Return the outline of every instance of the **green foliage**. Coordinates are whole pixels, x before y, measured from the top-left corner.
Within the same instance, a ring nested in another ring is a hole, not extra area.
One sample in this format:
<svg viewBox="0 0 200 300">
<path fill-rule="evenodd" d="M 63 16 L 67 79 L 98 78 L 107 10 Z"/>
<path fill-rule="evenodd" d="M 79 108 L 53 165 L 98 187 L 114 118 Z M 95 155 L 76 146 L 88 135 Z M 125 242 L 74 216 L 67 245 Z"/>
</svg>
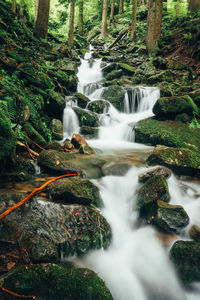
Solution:
<svg viewBox="0 0 200 300">
<path fill-rule="evenodd" d="M 189 123 L 189 128 L 192 129 L 200 128 L 200 124 L 197 120 L 195 116 L 194 116 L 190 124 Z"/>
</svg>

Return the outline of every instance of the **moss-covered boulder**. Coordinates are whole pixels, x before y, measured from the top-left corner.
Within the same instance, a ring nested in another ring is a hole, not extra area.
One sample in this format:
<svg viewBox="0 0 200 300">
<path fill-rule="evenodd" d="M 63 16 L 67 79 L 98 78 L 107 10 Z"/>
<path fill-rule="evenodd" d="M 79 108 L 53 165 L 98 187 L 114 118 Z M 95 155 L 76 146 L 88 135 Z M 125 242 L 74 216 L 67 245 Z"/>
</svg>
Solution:
<svg viewBox="0 0 200 300">
<path fill-rule="evenodd" d="M 48 100 L 45 108 L 49 115 L 55 118 L 62 119 L 63 111 L 65 107 L 66 103 L 65 99 L 58 93 L 52 90 L 50 90 L 48 94 Z"/>
<path fill-rule="evenodd" d="M 186 212 L 182 206 L 178 205 L 172 205 L 163 201 L 159 200 L 157 202 L 157 208 L 156 213 L 153 217 L 152 222 L 152 224 L 156 225 L 158 228 L 166 233 L 171 234 L 176 233 L 180 233 L 181 230 L 189 224 L 189 218 Z"/>
<path fill-rule="evenodd" d="M 55 140 L 62 140 L 63 138 L 63 126 L 61 121 L 57 119 L 53 119 L 52 122 L 52 138 Z"/>
<path fill-rule="evenodd" d="M 165 81 L 169 82 L 173 82 L 175 77 L 175 74 L 170 70 L 164 70 L 154 75 L 149 76 L 148 79 L 148 83 L 151 84 L 157 84 L 159 82 Z"/>
<path fill-rule="evenodd" d="M 4 282 L 4 288 L 14 291 L 19 294 L 27 296 L 33 295 L 37 297 L 37 299 L 48 299 L 53 300 L 57 299 L 68 300 L 80 299 L 85 300 L 90 300 L 94 299 L 101 300 L 111 300 L 113 299 L 108 289 L 102 279 L 100 279 L 96 273 L 86 268 L 77 268 L 69 263 L 64 265 L 48 264 L 41 264 L 17 267 L 7 278 Z M 10 299 L 6 292 L 3 296 L 5 300 Z"/>
<path fill-rule="evenodd" d="M 185 96 L 181 96 L 165 97 L 158 99 L 153 108 L 153 112 L 156 116 L 163 117 L 170 119 L 172 119 L 177 115 L 183 113 L 185 113 L 189 115 L 193 115 L 194 113 L 198 114 L 199 110 L 195 103 L 193 102 L 192 98 L 187 95 Z"/>
<path fill-rule="evenodd" d="M 171 147 L 182 147 L 187 148 L 198 151 L 200 148 L 200 141 L 199 137 L 200 133 L 200 128 L 195 128 L 191 129 L 187 124 L 180 122 L 171 120 L 165 121 L 160 121 L 153 117 L 152 118 L 148 118 L 140 121 L 136 124 L 135 129 L 135 141 L 138 143 L 150 144 L 155 145 L 163 145 Z"/>
<path fill-rule="evenodd" d="M 118 64 L 120 69 L 122 69 L 123 73 L 126 75 L 133 75 L 135 74 L 136 68 L 127 64 L 123 63 L 120 63 Z"/>
<path fill-rule="evenodd" d="M 162 175 L 154 175 L 147 180 L 144 185 L 142 185 L 138 191 L 137 198 L 137 208 L 139 209 L 140 217 L 145 219 L 148 220 L 152 218 L 155 214 L 155 212 L 157 209 L 157 200 L 161 200 L 167 202 L 169 202 L 170 197 L 168 187 L 168 185 L 164 176 Z"/>
<path fill-rule="evenodd" d="M 98 127 L 99 125 L 98 115 L 90 111 L 83 109 L 82 109 L 78 107 L 74 107 L 73 109 L 76 113 L 78 117 L 80 125 L 80 126 L 84 126 L 94 127 Z"/>
<path fill-rule="evenodd" d="M 45 147 L 47 143 L 43 136 L 28 122 L 23 125 L 23 131 L 25 134 L 26 135 L 30 138 L 35 142 L 41 146 Z"/>
<path fill-rule="evenodd" d="M 93 249 L 105 248 L 110 244 L 111 238 L 111 229 L 105 218 L 100 213 L 98 210 L 88 206 L 75 204 L 71 205 L 65 205 L 42 200 L 37 195 L 37 199 L 33 199 L 13 212 L 1 221 L 0 228 L 0 241 L 9 242 L 18 242 L 21 247 L 26 247 L 30 257 L 33 261 L 42 262 L 47 262 L 58 261 L 60 257 L 60 249 L 62 248 L 63 257 L 67 257 L 73 255 L 83 255 Z M 1 195 L 0 214 L 20 200 L 24 198 L 24 195 L 18 195 L 18 199 L 15 195 L 10 200 L 7 195 Z"/>
<path fill-rule="evenodd" d="M 90 99 L 81 93 L 76 93 L 75 95 L 75 99 L 77 99 L 78 106 L 82 108 L 86 108 L 87 105 L 90 101 Z"/>
<path fill-rule="evenodd" d="M 110 175 L 115 176 L 121 176 L 125 175 L 132 166 L 133 165 L 123 162 L 108 162 L 102 166 L 102 172 L 104 176 Z"/>
<path fill-rule="evenodd" d="M 68 173 L 78 174 L 82 176 L 85 176 L 83 171 L 81 169 L 70 162 L 71 159 L 74 158 L 74 154 L 69 153 L 65 152 L 62 152 L 54 150 L 47 150 L 41 152 L 38 159 L 38 164 L 46 171 L 57 174 L 70 174 Z"/>
<path fill-rule="evenodd" d="M 97 138 L 99 129 L 98 127 L 92 127 L 86 126 L 82 126 L 80 129 L 80 134 L 81 134 L 87 137 L 87 139 L 90 138 L 90 139 L 95 138 Z"/>
<path fill-rule="evenodd" d="M 15 151 L 16 144 L 17 142 L 16 137 L 11 127 L 11 122 L 6 113 L 6 112 L 0 109 L 0 165 L 1 167 L 1 163 L 7 159 L 9 159 L 14 155 Z"/>
<path fill-rule="evenodd" d="M 148 157 L 146 162 L 150 165 L 156 165 L 158 164 L 163 165 L 169 168 L 174 172 L 179 175 L 181 175 L 200 176 L 200 154 L 197 152 L 184 148 L 177 148 L 161 146 L 157 146 L 152 152 L 149 157 Z"/>
<path fill-rule="evenodd" d="M 105 76 L 113 71 L 118 70 L 118 64 L 116 63 L 111 63 L 109 64 L 102 69 L 103 75 Z"/>
<path fill-rule="evenodd" d="M 161 166 L 156 166 L 152 168 L 151 168 L 147 171 L 139 175 L 138 180 L 139 178 L 139 182 L 144 183 L 150 178 L 155 175 L 163 175 L 167 180 L 171 175 L 171 170 L 165 167 Z"/>
<path fill-rule="evenodd" d="M 186 285 L 190 284 L 193 282 L 200 281 L 200 267 L 199 269 L 200 261 L 200 242 L 190 241 L 181 241 L 179 240 L 174 243 L 170 251 L 170 255 L 171 259 L 174 264 L 180 278 L 183 282 Z"/>
<path fill-rule="evenodd" d="M 107 100 L 115 107 L 120 111 L 124 111 L 124 100 L 125 90 L 121 87 L 116 85 L 112 85 L 107 88 L 104 89 L 101 96 L 103 99 Z"/>
<path fill-rule="evenodd" d="M 98 189 L 93 183 L 86 179 L 81 179 L 77 177 L 77 178 L 62 179 L 58 181 L 51 183 L 47 188 L 48 193 L 50 196 L 52 200 L 58 201 L 65 204 L 70 204 L 75 203 L 85 205 L 89 205 L 91 204 L 96 206 L 99 207 L 103 204 L 100 198 Z"/>
<path fill-rule="evenodd" d="M 113 71 L 107 74 L 105 78 L 107 81 L 112 81 L 114 79 L 119 78 L 123 75 L 123 71 L 121 70 L 113 70 Z"/>
<path fill-rule="evenodd" d="M 93 101 L 89 101 L 91 102 L 87 105 L 87 109 L 93 112 L 100 114 L 107 113 L 109 109 L 110 105 L 110 103 L 108 101 L 104 100 L 95 100 Z"/>
<path fill-rule="evenodd" d="M 192 239 L 198 242 L 200 242 L 200 226 L 196 225 L 192 225 L 189 230 L 189 234 Z"/>
</svg>

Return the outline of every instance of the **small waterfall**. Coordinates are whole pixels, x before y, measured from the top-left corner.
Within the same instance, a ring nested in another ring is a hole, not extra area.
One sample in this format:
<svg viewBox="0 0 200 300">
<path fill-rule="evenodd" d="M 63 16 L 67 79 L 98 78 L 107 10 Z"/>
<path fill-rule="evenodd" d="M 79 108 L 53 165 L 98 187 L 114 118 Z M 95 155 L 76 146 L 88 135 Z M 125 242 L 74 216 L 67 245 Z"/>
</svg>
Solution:
<svg viewBox="0 0 200 300">
<path fill-rule="evenodd" d="M 63 131 L 64 139 L 69 138 L 71 139 L 71 136 L 75 133 L 79 133 L 79 121 L 77 116 L 72 107 L 77 105 L 77 103 L 70 98 L 72 97 L 66 97 L 66 106 L 64 110 L 63 119 Z"/>
<path fill-rule="evenodd" d="M 160 91 L 158 88 L 150 87 L 131 87 L 133 88 L 127 90 L 125 94 L 124 103 L 124 112 L 129 114 L 132 113 L 145 111 L 151 109 L 155 103 L 155 102 L 159 97 L 160 99 Z"/>
</svg>

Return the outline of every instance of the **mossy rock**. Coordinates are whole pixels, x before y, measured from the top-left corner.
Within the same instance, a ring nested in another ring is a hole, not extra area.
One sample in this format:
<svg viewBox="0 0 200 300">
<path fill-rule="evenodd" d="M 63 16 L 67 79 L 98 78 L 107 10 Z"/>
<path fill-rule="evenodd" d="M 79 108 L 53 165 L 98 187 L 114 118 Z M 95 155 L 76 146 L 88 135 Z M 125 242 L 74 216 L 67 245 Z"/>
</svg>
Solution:
<svg viewBox="0 0 200 300">
<path fill-rule="evenodd" d="M 199 109 L 200 107 L 200 92 L 198 91 L 193 91 L 189 93 L 188 92 L 188 97 L 189 95 L 197 106 Z"/>
<path fill-rule="evenodd" d="M 69 75 L 69 79 L 67 83 L 66 88 L 71 92 L 76 92 L 77 89 L 78 79 L 76 75 Z"/>
<path fill-rule="evenodd" d="M 107 113 L 109 109 L 110 105 L 110 103 L 108 101 L 104 100 L 92 100 L 94 101 L 90 101 L 87 106 L 87 109 L 93 112 L 100 114 Z"/>
<path fill-rule="evenodd" d="M 102 202 L 100 198 L 98 189 L 93 183 L 86 179 L 74 178 L 71 178 L 67 179 L 62 179 L 51 184 L 47 187 L 47 189 L 48 193 L 53 200 L 58 201 L 65 204 L 71 204 L 75 203 L 85 205 L 89 205 L 91 204 L 98 207 L 102 206 Z"/>
<path fill-rule="evenodd" d="M 62 153 L 62 152 L 54 150 L 47 150 L 41 152 L 38 159 L 38 163 L 43 169 L 52 173 L 52 172 L 56 174 L 70 174 L 68 173 L 78 174 L 84 176 L 84 172 L 79 168 L 71 163 L 70 161 L 73 157 L 74 159 L 74 154 L 69 153 L 65 152 Z"/>
<path fill-rule="evenodd" d="M 139 209 L 140 217 L 147 220 L 148 221 L 154 216 L 157 209 L 157 200 L 161 200 L 167 202 L 169 202 L 170 197 L 168 187 L 167 181 L 163 175 L 155 175 L 151 177 L 140 187 L 138 191 L 137 198 L 137 208 Z"/>
<path fill-rule="evenodd" d="M 118 64 L 116 63 L 111 63 L 109 64 L 102 69 L 103 75 L 105 76 L 112 72 L 113 71 L 120 69 L 118 68 Z"/>
<path fill-rule="evenodd" d="M 136 70 L 136 68 L 127 64 L 123 63 L 119 63 L 118 66 L 119 64 L 119 68 L 121 68 L 124 74 L 127 75 L 134 75 Z"/>
<path fill-rule="evenodd" d="M 111 81 L 117 78 L 119 78 L 123 75 L 123 71 L 121 70 L 115 70 L 106 75 L 105 79 L 108 81 Z"/>
<path fill-rule="evenodd" d="M 84 126 L 94 127 L 98 127 L 99 125 L 98 115 L 90 111 L 83 109 L 82 109 L 78 107 L 74 107 L 73 109 L 77 115 L 79 120 L 80 126 Z"/>
<path fill-rule="evenodd" d="M 82 108 L 86 108 L 87 105 L 90 101 L 90 99 L 81 93 L 76 93 L 75 96 L 77 100 L 78 104 L 78 106 Z"/>
<path fill-rule="evenodd" d="M 121 87 L 116 85 L 112 85 L 107 88 L 103 90 L 103 92 L 101 96 L 102 98 L 108 101 L 120 111 L 124 112 L 124 100 L 125 90 Z"/>
<path fill-rule="evenodd" d="M 52 122 L 52 138 L 56 140 L 62 140 L 63 138 L 63 126 L 61 121 L 57 119 L 53 119 Z"/>
<path fill-rule="evenodd" d="M 48 100 L 46 104 L 45 108 L 49 115 L 55 118 L 57 118 L 61 120 L 63 115 L 63 111 L 65 107 L 66 103 L 65 99 L 58 93 L 52 90 L 49 90 L 48 93 Z"/>
<path fill-rule="evenodd" d="M 153 176 L 158 175 L 163 175 L 167 180 L 171 175 L 171 170 L 165 167 L 161 166 L 157 166 L 150 168 L 150 169 L 143 173 L 139 175 L 138 180 L 139 178 L 139 182 L 144 183 Z"/>
<path fill-rule="evenodd" d="M 165 71 L 161 71 L 161 72 L 154 75 L 148 77 L 148 83 L 151 84 L 158 84 L 156 83 L 164 81 L 169 82 L 173 82 L 175 77 L 175 75 L 172 71 L 168 70 L 163 70 Z"/>
<path fill-rule="evenodd" d="M 154 117 L 148 118 L 140 121 L 136 124 L 135 129 L 135 141 L 138 143 L 157 145 L 163 145 L 171 147 L 182 147 L 197 151 L 200 149 L 200 141 L 199 137 L 200 133 L 200 129 L 198 128 L 191 129 L 188 124 L 176 121 L 171 120 L 163 121 L 158 120 Z"/>
<path fill-rule="evenodd" d="M 177 115 L 180 114 L 185 113 L 189 115 L 193 115 L 194 113 L 199 114 L 199 110 L 195 103 L 193 102 L 192 98 L 187 95 L 185 96 L 181 96 L 165 97 L 158 99 L 153 108 L 153 112 L 156 116 L 161 117 L 172 119 Z"/>
<path fill-rule="evenodd" d="M 183 241 L 179 240 L 174 243 L 170 251 L 170 257 L 175 266 L 175 267 L 180 278 L 185 285 L 188 285 L 194 282 L 199 281 L 200 281 L 200 267 L 199 269 L 200 261 L 200 242 L 190 241 Z"/>
<path fill-rule="evenodd" d="M 4 280 L 4 287 L 17 293 L 26 296 L 33 295 L 40 299 L 48 299 L 53 300 L 57 299 L 68 300 L 94 300 L 92 299 L 101 300 L 111 300 L 113 299 L 108 289 L 102 279 L 100 279 L 96 273 L 86 268 L 77 268 L 69 263 L 63 266 L 54 264 L 41 264 L 24 266 L 20 266 L 14 269 L 14 271 Z M 5 292 L 5 299 L 9 299 L 10 295 L 8 297 Z"/>
<path fill-rule="evenodd" d="M 43 136 L 28 122 L 23 125 L 23 131 L 25 134 L 26 135 L 30 138 L 35 142 L 41 146 L 45 147 L 47 143 Z"/>
<path fill-rule="evenodd" d="M 158 200 L 157 203 L 157 210 L 155 216 L 153 216 L 152 223 L 153 224 L 161 230 L 168 234 L 178 233 L 182 232 L 180 231 L 189 224 L 189 218 L 186 212 L 182 206 L 178 205 L 172 205 L 167 203 L 160 200 Z"/>
<path fill-rule="evenodd" d="M 174 172 L 179 175 L 181 175 L 200 176 L 200 154 L 197 152 L 184 148 L 177 148 L 161 146 L 157 146 L 152 152 L 146 161 L 149 165 L 156 165 L 158 164 L 163 165 L 169 168 Z"/>
<path fill-rule="evenodd" d="M 92 127 L 86 126 L 82 126 L 80 129 L 80 134 L 86 136 L 91 139 L 93 138 L 97 138 L 99 129 L 98 127 Z"/>
</svg>

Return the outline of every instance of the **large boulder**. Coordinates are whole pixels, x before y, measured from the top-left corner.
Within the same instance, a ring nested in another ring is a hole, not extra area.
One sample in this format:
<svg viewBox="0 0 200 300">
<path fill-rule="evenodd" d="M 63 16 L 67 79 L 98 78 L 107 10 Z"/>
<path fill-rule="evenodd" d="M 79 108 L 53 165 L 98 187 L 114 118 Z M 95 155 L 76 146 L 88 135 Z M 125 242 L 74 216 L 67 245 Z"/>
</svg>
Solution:
<svg viewBox="0 0 200 300">
<path fill-rule="evenodd" d="M 190 241 L 183 241 L 179 240 L 174 243 L 170 251 L 170 255 L 171 259 L 173 262 L 181 280 L 183 281 L 183 283 L 187 285 L 193 282 L 200 281 L 200 267 L 199 269 L 200 261 L 200 242 Z"/>
<path fill-rule="evenodd" d="M 156 166 L 149 169 L 149 170 L 139 175 L 138 180 L 139 178 L 139 182 L 145 183 L 148 179 L 155 175 L 163 175 L 167 180 L 171 175 L 171 170 L 165 167 L 161 166 Z"/>
<path fill-rule="evenodd" d="M 63 126 L 61 121 L 57 119 L 53 119 L 52 122 L 52 138 L 56 140 L 62 140 L 63 138 Z"/>
<path fill-rule="evenodd" d="M 107 81 L 112 81 L 114 79 L 119 78 L 123 75 L 123 71 L 121 70 L 113 70 L 113 71 L 107 74 L 105 78 Z"/>
<path fill-rule="evenodd" d="M 46 104 L 46 110 L 51 117 L 57 118 L 61 120 L 63 115 L 63 111 L 65 107 L 66 103 L 65 99 L 58 93 L 52 90 L 50 90 L 48 94 L 48 97 L 49 99 Z"/>
<path fill-rule="evenodd" d="M 111 85 L 103 90 L 101 97 L 106 100 L 107 100 L 120 111 L 124 112 L 124 99 L 125 91 L 122 87 L 115 85 Z"/>
<path fill-rule="evenodd" d="M 110 105 L 110 103 L 108 101 L 104 100 L 95 100 L 93 101 L 89 101 L 91 102 L 87 105 L 87 109 L 93 112 L 100 114 L 107 113 L 109 109 Z"/>
<path fill-rule="evenodd" d="M 27 136 L 33 140 L 35 142 L 41 146 L 44 147 L 48 144 L 47 143 L 45 139 L 31 124 L 31 123 L 28 122 L 23 125 L 23 131 L 25 134 Z"/>
<path fill-rule="evenodd" d="M 81 179 L 77 177 L 73 177 L 75 178 L 64 179 L 58 180 L 52 183 L 47 187 L 47 191 L 50 196 L 52 200 L 58 201 L 65 204 L 72 204 L 77 203 L 75 204 L 89 205 L 91 204 L 98 207 L 102 206 L 102 201 L 100 198 L 98 189 L 93 183 L 86 179 Z"/>
<path fill-rule="evenodd" d="M 93 249 L 105 248 L 109 245 L 111 238 L 111 229 L 105 218 L 101 215 L 97 209 L 82 205 L 64 205 L 41 200 L 41 198 L 37 196 L 38 201 L 35 198 L 23 205 L 1 220 L 0 229 L 0 241 L 7 242 L 19 243 L 21 247 L 26 247 L 30 257 L 33 261 L 47 262 L 58 261 L 60 257 L 60 249 L 62 249 L 62 255 L 66 257 L 73 255 L 82 255 Z M 15 204 L 25 196 L 17 195 L 1 194 L 0 213 L 1 213 Z"/>
<path fill-rule="evenodd" d="M 190 129 L 188 125 L 181 122 L 171 120 L 165 121 L 159 121 L 154 117 L 152 118 L 148 118 L 140 121 L 136 124 L 135 129 L 135 141 L 138 143 L 150 144 L 155 145 L 163 145 L 171 147 L 182 147 L 187 148 L 198 151 L 200 148 L 200 141 L 199 137 L 200 133 L 200 129 L 198 128 L 194 129 Z"/>
<path fill-rule="evenodd" d="M 132 166 L 131 164 L 120 162 L 108 162 L 102 166 L 102 172 L 104 176 L 110 175 L 115 176 L 121 176 L 125 175 Z"/>
<path fill-rule="evenodd" d="M 200 176 L 200 154 L 197 152 L 184 148 L 177 148 L 161 146 L 156 146 L 146 161 L 149 165 L 156 165 L 158 164 L 163 165 L 167 167 L 177 174 L 180 175 Z"/>
<path fill-rule="evenodd" d="M 74 158 L 74 154 L 68 153 L 66 152 L 62 152 L 54 150 L 47 150 L 41 152 L 38 159 L 38 164 L 46 171 L 57 174 L 66 174 L 73 173 L 84 176 L 84 172 L 79 168 L 70 162 L 71 159 Z"/>
<path fill-rule="evenodd" d="M 84 126 L 94 127 L 98 127 L 99 125 L 98 115 L 92 112 L 78 107 L 74 107 L 73 109 L 77 115 L 79 120 L 80 126 Z"/>
<path fill-rule="evenodd" d="M 87 139 L 90 138 L 90 139 L 95 138 L 93 139 L 97 138 L 99 129 L 98 127 L 93 127 L 85 126 L 85 125 L 81 127 L 80 130 L 80 134 L 81 134 L 87 137 Z"/>
<path fill-rule="evenodd" d="M 153 108 L 153 112 L 156 116 L 163 117 L 170 119 L 173 119 L 176 115 L 180 114 L 185 113 L 192 116 L 194 112 L 195 113 L 199 114 L 199 110 L 195 103 L 193 102 L 192 98 L 187 95 L 183 96 L 176 96 L 159 98 L 155 104 Z"/>
<path fill-rule="evenodd" d="M 78 106 L 82 108 L 86 108 L 87 105 L 90 101 L 90 99 L 81 93 L 79 93 L 79 92 L 75 94 L 75 99 L 77 99 L 78 105 Z"/>
<path fill-rule="evenodd" d="M 17 267 L 4 281 L 4 288 L 13 291 L 18 294 L 27 296 L 34 295 L 38 299 L 46 299 L 53 300 L 57 299 L 68 300 L 80 299 L 85 300 L 91 299 L 102 300 L 111 300 L 113 299 L 108 289 L 102 279 L 100 279 L 96 273 L 86 268 L 77 268 L 69 263 L 63 265 L 49 264 L 43 264 L 29 265 Z M 7 293 L 1 295 L 5 300 L 10 298 Z"/>
</svg>

